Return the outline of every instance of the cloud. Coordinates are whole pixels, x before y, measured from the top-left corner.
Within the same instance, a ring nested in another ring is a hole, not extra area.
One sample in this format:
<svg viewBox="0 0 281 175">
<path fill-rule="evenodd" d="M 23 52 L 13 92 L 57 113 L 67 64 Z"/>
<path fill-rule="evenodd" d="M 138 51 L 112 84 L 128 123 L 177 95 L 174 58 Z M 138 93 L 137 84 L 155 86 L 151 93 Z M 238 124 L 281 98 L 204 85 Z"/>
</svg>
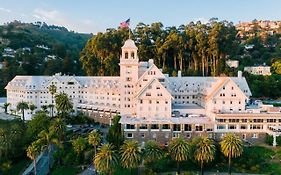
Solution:
<svg viewBox="0 0 281 175">
<path fill-rule="evenodd" d="M 40 8 L 36 8 L 35 10 L 34 8 L 33 14 L 32 16 L 38 20 L 43 21 L 49 24 L 60 25 L 58 26 L 63 26 L 71 30 L 77 31 L 80 32 L 94 33 L 100 31 L 99 27 L 93 23 L 94 22 L 88 19 L 81 20 L 76 20 L 72 18 L 71 19 L 67 16 L 61 12 L 57 10 L 49 10 Z"/>
<path fill-rule="evenodd" d="M 0 7 L 0 11 L 8 13 L 11 13 L 11 10 L 9 9 L 4 8 Z"/>
</svg>

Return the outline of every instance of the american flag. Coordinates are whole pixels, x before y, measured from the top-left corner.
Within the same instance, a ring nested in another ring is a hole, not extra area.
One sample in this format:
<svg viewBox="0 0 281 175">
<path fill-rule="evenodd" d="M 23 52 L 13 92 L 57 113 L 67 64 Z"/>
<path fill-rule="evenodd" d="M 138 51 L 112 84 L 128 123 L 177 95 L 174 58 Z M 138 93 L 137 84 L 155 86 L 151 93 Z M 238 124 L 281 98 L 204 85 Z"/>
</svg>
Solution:
<svg viewBox="0 0 281 175">
<path fill-rule="evenodd" d="M 130 18 L 128 19 L 127 20 L 120 23 L 120 28 L 128 28 L 130 24 Z"/>
</svg>

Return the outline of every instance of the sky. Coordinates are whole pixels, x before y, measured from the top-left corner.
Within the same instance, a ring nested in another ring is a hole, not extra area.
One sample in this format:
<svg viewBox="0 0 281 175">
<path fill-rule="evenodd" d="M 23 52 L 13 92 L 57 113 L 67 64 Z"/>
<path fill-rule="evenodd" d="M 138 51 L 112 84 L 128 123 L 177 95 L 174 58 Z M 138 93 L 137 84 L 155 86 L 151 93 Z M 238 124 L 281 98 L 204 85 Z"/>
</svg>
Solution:
<svg viewBox="0 0 281 175">
<path fill-rule="evenodd" d="M 281 20 L 281 0 L 0 0 L 0 24 L 17 20 L 24 22 L 44 21 L 48 24 L 53 24 L 66 27 L 70 30 L 83 33 L 92 33 L 103 32 L 108 28 L 117 28 L 121 22 L 131 18 L 131 27 L 133 28 L 140 22 L 147 24 L 155 22 L 162 22 L 164 26 L 178 26 L 182 24 L 187 24 L 192 21 L 200 21 L 205 22 L 214 16 L 220 20 L 227 20 L 236 23 L 240 21 L 252 21 L 253 19 L 264 20 Z"/>
</svg>

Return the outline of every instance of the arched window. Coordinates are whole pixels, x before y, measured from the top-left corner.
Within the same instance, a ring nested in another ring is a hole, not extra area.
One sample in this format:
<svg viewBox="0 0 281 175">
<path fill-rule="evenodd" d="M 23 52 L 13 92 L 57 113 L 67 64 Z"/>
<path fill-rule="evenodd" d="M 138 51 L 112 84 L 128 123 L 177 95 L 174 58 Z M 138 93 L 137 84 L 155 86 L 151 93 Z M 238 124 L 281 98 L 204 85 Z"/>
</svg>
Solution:
<svg viewBox="0 0 281 175">
<path fill-rule="evenodd" d="M 125 59 L 128 59 L 128 52 L 125 52 Z"/>
<path fill-rule="evenodd" d="M 131 52 L 131 58 L 133 58 L 134 60 L 135 56 L 134 52 Z"/>
</svg>

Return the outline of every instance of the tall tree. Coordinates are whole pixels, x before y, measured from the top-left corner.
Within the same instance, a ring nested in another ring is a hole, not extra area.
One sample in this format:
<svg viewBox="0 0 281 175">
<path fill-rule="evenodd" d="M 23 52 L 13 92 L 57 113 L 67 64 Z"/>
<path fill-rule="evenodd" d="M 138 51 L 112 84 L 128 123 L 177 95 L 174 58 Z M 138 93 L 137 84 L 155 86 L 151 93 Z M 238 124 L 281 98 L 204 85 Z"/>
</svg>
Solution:
<svg viewBox="0 0 281 175">
<path fill-rule="evenodd" d="M 82 137 L 79 136 L 78 138 L 72 141 L 72 145 L 74 150 L 77 154 L 79 159 L 78 159 L 79 161 L 81 157 L 81 153 L 86 149 L 87 144 L 86 140 Z"/>
<path fill-rule="evenodd" d="M 62 116 L 64 118 L 66 117 L 67 113 L 69 113 L 73 107 L 73 106 L 67 94 L 65 93 L 60 93 L 55 96 L 55 101 L 57 110 Z"/>
<path fill-rule="evenodd" d="M 93 146 L 94 148 L 94 155 L 96 155 L 97 148 L 101 142 L 101 136 L 97 131 L 93 131 L 91 132 L 90 132 L 88 136 L 88 140 L 89 144 Z"/>
<path fill-rule="evenodd" d="M 50 170 L 51 166 L 50 155 L 51 154 L 52 146 L 55 145 L 59 145 L 59 141 L 58 140 L 55 136 L 54 133 L 51 132 L 47 130 L 44 130 L 39 133 L 38 138 L 42 145 L 41 144 L 42 149 L 47 148 L 48 152 L 48 166 Z"/>
<path fill-rule="evenodd" d="M 91 132 L 90 132 L 88 136 L 88 143 L 94 147 L 94 157 L 96 156 L 97 152 L 97 147 L 100 145 L 101 141 L 101 135 L 95 130 Z"/>
<path fill-rule="evenodd" d="M 113 123 L 111 127 L 110 126 L 109 131 L 107 135 L 107 141 L 116 147 L 116 149 L 119 149 L 122 144 L 124 140 L 121 129 L 121 124 L 119 123 L 121 116 L 118 116 L 118 115 L 114 117 L 112 123 Z"/>
<path fill-rule="evenodd" d="M 57 87 L 56 86 L 52 84 L 52 86 L 51 84 L 48 88 L 48 90 L 51 95 L 52 96 L 51 101 L 52 106 L 50 106 L 51 108 L 51 117 L 53 117 L 53 114 L 54 110 L 53 112 L 54 102 L 54 96 L 57 90 Z"/>
<path fill-rule="evenodd" d="M 130 169 L 132 175 L 132 170 L 133 168 L 137 168 L 140 162 L 141 158 L 141 151 L 138 145 L 138 142 L 134 140 L 126 140 L 123 145 L 122 145 L 120 150 L 121 158 L 121 163 L 122 167 Z"/>
<path fill-rule="evenodd" d="M 164 155 L 163 149 L 161 147 L 157 142 L 153 140 L 148 140 L 150 141 L 147 141 L 145 145 L 143 154 L 144 158 L 145 161 L 147 162 L 151 162 L 162 159 Z"/>
<path fill-rule="evenodd" d="M 8 108 L 10 105 L 10 103 L 4 103 L 3 106 L 5 112 L 7 115 L 8 109 Z"/>
<path fill-rule="evenodd" d="M 201 169 L 201 175 L 205 174 L 204 173 L 203 168 L 205 163 L 208 163 L 214 160 L 215 154 L 216 149 L 214 144 L 213 141 L 206 137 L 202 137 L 204 138 L 199 138 L 195 146 L 195 150 L 194 157 L 197 162 L 199 162 Z"/>
<path fill-rule="evenodd" d="M 34 166 L 34 175 L 38 174 L 37 173 L 37 168 L 36 164 L 37 166 L 36 159 L 37 157 L 40 153 L 41 152 L 40 148 L 41 146 L 39 141 L 34 141 L 29 147 L 28 145 L 27 151 L 26 149 L 27 155 L 28 157 L 33 160 Z"/>
<path fill-rule="evenodd" d="M 188 159 L 188 155 L 190 151 L 190 148 L 188 142 L 181 137 L 177 138 L 175 138 L 170 141 L 168 146 L 168 150 L 171 157 L 171 158 L 177 162 L 177 173 L 180 174 L 180 162 L 185 161 Z"/>
<path fill-rule="evenodd" d="M 232 133 L 227 133 L 229 134 L 226 134 L 220 143 L 221 147 L 221 150 L 224 155 L 228 158 L 228 174 L 231 175 L 231 159 L 237 157 L 241 156 L 243 152 L 243 143 L 241 139 L 239 137 Z"/>
<path fill-rule="evenodd" d="M 113 144 L 104 144 L 99 150 L 95 157 L 94 157 L 93 161 L 96 169 L 100 172 L 105 173 L 111 175 L 116 167 L 117 167 L 119 161 L 118 159 L 118 155 L 114 149 L 112 145 Z"/>
<path fill-rule="evenodd" d="M 22 115 L 22 120 L 25 121 L 25 115 L 24 114 L 25 110 L 29 109 L 28 104 L 27 103 L 22 101 L 23 102 L 19 102 L 17 105 L 17 111 L 21 111 Z"/>
</svg>

